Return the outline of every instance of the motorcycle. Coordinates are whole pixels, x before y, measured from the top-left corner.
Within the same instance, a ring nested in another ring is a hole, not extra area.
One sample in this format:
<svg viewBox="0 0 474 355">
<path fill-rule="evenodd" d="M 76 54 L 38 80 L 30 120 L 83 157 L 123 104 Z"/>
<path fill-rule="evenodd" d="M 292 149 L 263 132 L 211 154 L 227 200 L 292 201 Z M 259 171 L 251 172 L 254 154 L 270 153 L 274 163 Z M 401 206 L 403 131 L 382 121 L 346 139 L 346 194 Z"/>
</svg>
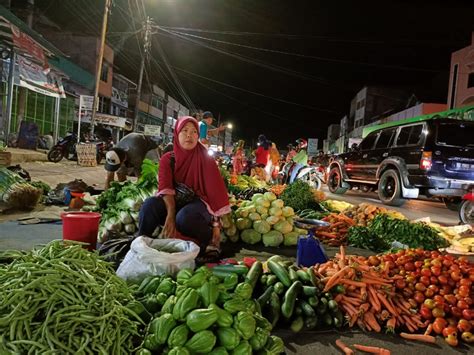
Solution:
<svg viewBox="0 0 474 355">
<path fill-rule="evenodd" d="M 465 194 L 462 198 L 462 202 L 460 206 L 459 213 L 459 217 L 462 223 L 465 224 L 474 224 L 474 192 L 472 192 Z"/>
<path fill-rule="evenodd" d="M 322 185 L 322 180 L 320 179 L 318 169 L 312 166 L 304 165 L 293 162 L 289 162 L 284 164 L 281 170 L 278 175 L 278 182 L 281 184 L 289 184 L 295 182 L 296 180 L 300 180 L 307 183 L 313 188 L 319 190 Z"/>
<path fill-rule="evenodd" d="M 77 158 L 76 148 L 77 136 L 75 133 L 68 132 L 66 136 L 60 139 L 49 151 L 47 156 L 49 161 L 57 163 L 58 162 L 65 158 L 69 160 L 76 160 Z"/>
</svg>

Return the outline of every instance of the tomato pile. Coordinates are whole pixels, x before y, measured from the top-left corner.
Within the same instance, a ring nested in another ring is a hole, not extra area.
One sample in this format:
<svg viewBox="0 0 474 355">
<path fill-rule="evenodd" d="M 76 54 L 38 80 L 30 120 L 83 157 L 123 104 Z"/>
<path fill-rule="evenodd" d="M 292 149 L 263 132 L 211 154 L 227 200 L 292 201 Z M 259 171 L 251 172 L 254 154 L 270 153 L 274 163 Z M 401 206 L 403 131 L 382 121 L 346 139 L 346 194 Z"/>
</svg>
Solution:
<svg viewBox="0 0 474 355">
<path fill-rule="evenodd" d="M 444 255 L 436 251 L 427 251 L 420 249 L 411 249 L 409 250 L 402 250 L 396 253 L 369 257 L 367 263 L 373 266 L 381 265 L 384 269 L 388 269 L 390 277 L 399 275 L 403 278 L 396 278 L 395 285 L 398 293 L 402 294 L 412 307 L 417 309 L 423 319 L 430 322 L 428 333 L 432 330 L 436 333 L 443 336 L 448 344 L 454 346 L 458 345 L 458 335 L 464 342 L 474 343 L 474 337 L 471 332 L 474 328 L 473 284 L 474 280 L 474 264 L 470 263 L 465 257 L 455 257 L 451 255 Z"/>
</svg>

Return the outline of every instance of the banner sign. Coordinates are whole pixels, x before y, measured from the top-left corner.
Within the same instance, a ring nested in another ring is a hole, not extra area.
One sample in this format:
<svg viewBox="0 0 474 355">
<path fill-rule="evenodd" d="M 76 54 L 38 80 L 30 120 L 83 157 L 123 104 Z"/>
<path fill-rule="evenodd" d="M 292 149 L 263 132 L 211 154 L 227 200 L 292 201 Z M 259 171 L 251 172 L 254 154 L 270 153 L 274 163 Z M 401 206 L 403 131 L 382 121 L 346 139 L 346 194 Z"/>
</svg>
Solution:
<svg viewBox="0 0 474 355">
<path fill-rule="evenodd" d="M 66 98 L 65 94 L 61 79 L 61 78 L 52 72 L 46 73 L 45 72 L 43 67 L 31 61 L 24 57 L 17 55 L 18 70 L 19 78 L 19 85 L 27 88 L 33 91 L 49 96 L 60 98 Z"/>
</svg>

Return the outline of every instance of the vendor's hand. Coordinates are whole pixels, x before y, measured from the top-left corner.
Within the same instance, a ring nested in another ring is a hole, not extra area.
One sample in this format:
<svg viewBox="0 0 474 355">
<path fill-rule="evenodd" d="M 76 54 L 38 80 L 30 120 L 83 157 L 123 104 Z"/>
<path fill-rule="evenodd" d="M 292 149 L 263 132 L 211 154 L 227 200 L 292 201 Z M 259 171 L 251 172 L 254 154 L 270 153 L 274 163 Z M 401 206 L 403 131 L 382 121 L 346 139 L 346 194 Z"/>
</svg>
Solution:
<svg viewBox="0 0 474 355">
<path fill-rule="evenodd" d="M 222 131 L 226 129 L 227 125 L 223 124 L 220 124 L 222 125 L 218 128 L 220 132 L 221 131 Z"/>
<path fill-rule="evenodd" d="M 212 239 L 210 245 L 214 246 L 217 248 L 221 247 L 220 246 L 221 234 L 220 228 L 212 228 Z"/>
<path fill-rule="evenodd" d="M 168 215 L 168 216 L 165 221 L 162 232 L 161 232 L 160 236 L 166 238 L 175 238 L 176 236 L 176 228 L 175 217 L 173 216 Z"/>
</svg>

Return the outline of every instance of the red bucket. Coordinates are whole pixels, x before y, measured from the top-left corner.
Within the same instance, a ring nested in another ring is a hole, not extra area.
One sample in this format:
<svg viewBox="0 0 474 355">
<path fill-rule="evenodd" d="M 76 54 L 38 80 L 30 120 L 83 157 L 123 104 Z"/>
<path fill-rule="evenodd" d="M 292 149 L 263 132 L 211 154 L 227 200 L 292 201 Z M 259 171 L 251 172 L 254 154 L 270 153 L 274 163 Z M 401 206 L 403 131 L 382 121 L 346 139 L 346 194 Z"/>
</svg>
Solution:
<svg viewBox="0 0 474 355">
<path fill-rule="evenodd" d="M 93 212 L 68 212 L 60 214 L 63 222 L 63 240 L 69 240 L 81 242 L 89 244 L 88 250 L 93 250 L 96 248 L 99 225 L 101 214 Z"/>
</svg>

